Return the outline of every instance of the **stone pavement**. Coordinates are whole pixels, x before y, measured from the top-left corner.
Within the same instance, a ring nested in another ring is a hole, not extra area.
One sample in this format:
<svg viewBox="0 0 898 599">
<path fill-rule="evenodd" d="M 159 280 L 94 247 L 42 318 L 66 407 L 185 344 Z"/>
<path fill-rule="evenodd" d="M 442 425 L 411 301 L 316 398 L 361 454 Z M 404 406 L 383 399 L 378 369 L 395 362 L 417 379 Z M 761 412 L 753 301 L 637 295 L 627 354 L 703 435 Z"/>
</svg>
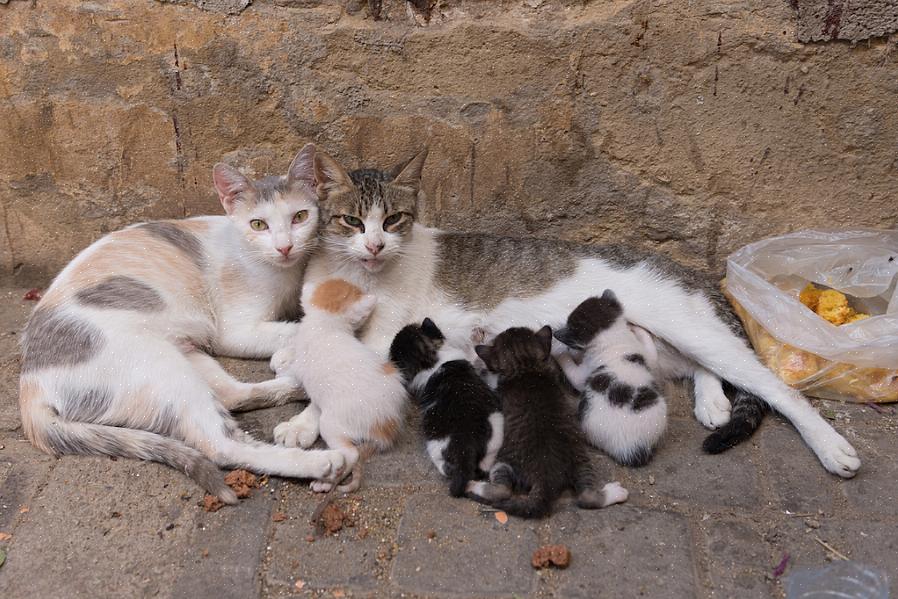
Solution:
<svg viewBox="0 0 898 599">
<path fill-rule="evenodd" d="M 551 518 L 541 522 L 497 521 L 494 514 L 467 500 L 452 499 L 426 457 L 417 434 L 407 431 L 399 447 L 370 461 L 361 491 L 336 503 L 355 520 L 352 526 L 310 542 L 309 516 L 318 502 L 304 483 L 273 478 L 237 506 L 210 513 L 201 508 L 202 492 L 183 475 L 155 464 L 103 458 L 65 457 L 57 460 L 40 453 L 23 440 L 17 410 L 18 334 L 33 303 L 21 301 L 25 289 L 0 289 L 0 531 L 12 536 L 0 541 L 8 556 L 0 571 L 0 597 L 139 597 L 232 598 L 307 596 L 336 597 L 782 597 L 785 578 L 798 568 L 825 565 L 833 556 L 822 542 L 849 558 L 884 569 L 898 581 L 898 467 L 895 459 L 898 416 L 888 407 L 885 414 L 863 406 L 821 403 L 820 408 L 860 451 L 865 464 L 856 479 L 845 482 L 825 473 L 792 428 L 778 418 L 769 418 L 751 441 L 721 456 L 705 456 L 698 450 L 704 434 L 682 393 L 671 398 L 673 416 L 669 433 L 655 460 L 643 469 L 623 469 L 598 456 L 610 475 L 631 490 L 629 503 L 599 511 L 579 511 L 565 501 Z M 565 543 L 573 554 L 569 569 L 536 572 L 529 566 L 532 551 L 545 543 Z M 274 424 L 298 411 L 297 404 L 242 415 L 243 427 L 269 441 Z M 269 377 L 265 363 L 226 360 L 228 368 L 246 380 Z M 791 556 L 782 579 L 772 575 L 784 554 Z"/>
</svg>

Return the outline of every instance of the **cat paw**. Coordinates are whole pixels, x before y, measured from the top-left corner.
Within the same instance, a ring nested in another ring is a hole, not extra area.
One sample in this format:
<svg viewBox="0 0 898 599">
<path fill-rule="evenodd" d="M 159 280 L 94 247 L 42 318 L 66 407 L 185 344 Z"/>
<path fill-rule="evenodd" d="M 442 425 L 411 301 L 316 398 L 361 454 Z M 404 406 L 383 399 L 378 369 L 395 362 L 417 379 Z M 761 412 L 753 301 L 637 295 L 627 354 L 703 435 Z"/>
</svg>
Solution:
<svg viewBox="0 0 898 599">
<path fill-rule="evenodd" d="M 628 491 L 618 482 L 614 481 L 603 486 L 603 492 L 606 506 L 624 502 L 628 499 L 629 495 Z"/>
<path fill-rule="evenodd" d="M 312 481 L 310 484 L 310 488 L 312 492 L 319 493 L 327 493 L 333 488 L 333 484 L 328 482 L 320 481 Z"/>
<path fill-rule="evenodd" d="M 305 470 L 304 478 L 315 478 L 317 482 L 329 485 L 327 491 L 332 485 L 329 484 L 340 480 L 345 474 L 346 466 L 345 457 L 339 451 L 329 450 L 319 450 L 315 451 L 304 452 L 306 457 Z"/>
<path fill-rule="evenodd" d="M 289 420 L 281 423 L 276 426 L 273 434 L 275 444 L 282 445 L 286 447 L 300 447 L 306 449 L 312 446 L 318 438 L 318 430 L 313 424 L 306 421 L 301 414 Z"/>
<path fill-rule="evenodd" d="M 289 346 L 277 350 L 272 356 L 269 365 L 270 370 L 278 376 L 286 375 L 293 361 L 293 349 Z"/>
<path fill-rule="evenodd" d="M 729 422 L 731 417 L 731 404 L 727 400 L 725 404 L 721 401 L 709 402 L 701 402 L 697 400 L 694 410 L 695 417 L 708 429 L 714 430 Z"/>
<path fill-rule="evenodd" d="M 823 429 L 805 437 L 808 443 L 826 470 L 843 478 L 851 478 L 855 476 L 861 465 L 857 452 L 849 442 L 832 428 Z"/>
</svg>

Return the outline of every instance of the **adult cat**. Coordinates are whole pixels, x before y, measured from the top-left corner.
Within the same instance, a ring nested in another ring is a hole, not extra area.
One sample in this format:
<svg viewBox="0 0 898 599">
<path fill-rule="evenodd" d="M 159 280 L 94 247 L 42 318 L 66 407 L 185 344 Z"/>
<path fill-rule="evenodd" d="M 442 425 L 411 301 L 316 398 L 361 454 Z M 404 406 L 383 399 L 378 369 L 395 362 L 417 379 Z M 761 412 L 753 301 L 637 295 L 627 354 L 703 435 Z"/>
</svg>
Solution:
<svg viewBox="0 0 898 599">
<path fill-rule="evenodd" d="M 297 390 L 294 379 L 281 378 L 257 384 L 235 382 L 203 348 L 234 357 L 269 357 L 295 333 L 296 323 L 278 321 L 296 312 L 304 263 L 317 238 L 318 211 L 312 160 L 316 149 L 310 143 L 295 157 L 286 177 L 269 177 L 252 183 L 229 165 L 216 164 L 212 177 L 227 215 L 145 223 L 107 235 L 80 253 L 55 279 L 33 312 L 24 331 L 19 403 L 24 431 L 35 446 L 53 455 L 72 453 L 121 456 L 162 462 L 187 473 L 205 489 L 228 502 L 237 501 L 215 465 L 247 467 L 258 472 L 305 478 L 337 478 L 345 461 L 336 451 L 306 451 L 256 443 L 239 430 L 227 410 L 285 402 Z"/>
<path fill-rule="evenodd" d="M 348 173 L 330 157 L 319 153 L 314 160 L 320 202 L 323 249 L 308 263 L 307 282 L 339 276 L 377 295 L 380 301 L 362 333 L 362 340 L 386 357 L 392 339 L 403 325 L 430 317 L 443 324 L 447 342 L 463 346 L 469 342 L 472 329 L 479 325 L 494 335 L 512 326 L 561 326 L 569 313 L 583 300 L 611 288 L 626 308 L 628 319 L 686 358 L 688 368 L 678 374 L 695 380 L 695 414 L 706 427 L 719 429 L 704 442 L 706 451 L 720 451 L 748 437 L 761 421 L 760 398 L 791 421 L 828 471 L 851 478 L 861 465 L 854 448 L 826 422 L 800 393 L 788 387 L 760 362 L 743 339 L 741 326 L 712 280 L 659 255 L 620 246 L 590 246 L 545 239 L 520 239 L 487 234 L 446 232 L 414 223 L 426 150 L 401 167 L 389 172 L 361 170 Z M 316 427 L 314 418 L 295 419 L 298 426 Z M 725 389 L 733 396 L 732 411 Z"/>
</svg>

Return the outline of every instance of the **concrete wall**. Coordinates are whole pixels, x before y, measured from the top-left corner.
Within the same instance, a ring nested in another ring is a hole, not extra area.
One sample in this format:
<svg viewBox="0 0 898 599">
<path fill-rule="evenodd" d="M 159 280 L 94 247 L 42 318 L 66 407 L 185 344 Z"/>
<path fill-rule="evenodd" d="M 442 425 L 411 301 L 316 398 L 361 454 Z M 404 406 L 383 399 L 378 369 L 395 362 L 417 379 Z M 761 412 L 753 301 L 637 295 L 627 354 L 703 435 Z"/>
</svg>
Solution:
<svg viewBox="0 0 898 599">
<path fill-rule="evenodd" d="M 553 236 L 585 241 L 619 240 L 656 247 L 696 266 L 719 271 L 728 252 L 760 237 L 806 227 L 895 226 L 898 219 L 898 51 L 888 37 L 859 42 L 798 43 L 800 4 L 779 0 L 726 1 L 422 0 L 368 0 L 210 0 L 12 1 L 0 4 L 0 217 L 0 278 L 40 283 L 101 234 L 139 220 L 220 212 L 210 184 L 210 166 L 223 158 L 255 174 L 281 172 L 304 141 L 315 141 L 350 166 L 391 164 L 429 143 L 424 221 L 445 227 Z"/>
</svg>

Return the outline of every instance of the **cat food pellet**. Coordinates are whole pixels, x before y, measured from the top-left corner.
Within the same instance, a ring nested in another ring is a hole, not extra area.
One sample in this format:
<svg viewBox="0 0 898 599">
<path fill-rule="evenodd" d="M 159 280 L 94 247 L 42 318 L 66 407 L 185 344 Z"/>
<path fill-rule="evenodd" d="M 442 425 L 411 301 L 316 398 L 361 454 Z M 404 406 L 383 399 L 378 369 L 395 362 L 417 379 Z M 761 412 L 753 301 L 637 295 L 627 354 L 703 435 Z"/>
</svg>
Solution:
<svg viewBox="0 0 898 599">
<path fill-rule="evenodd" d="M 217 496 L 206 494 L 204 498 L 203 507 L 205 511 L 210 512 L 215 512 L 222 508 L 224 504 Z"/>
<path fill-rule="evenodd" d="M 256 476 L 245 470 L 239 469 L 233 471 L 226 475 L 224 480 L 226 484 L 234 490 L 238 498 L 245 498 L 250 496 L 252 489 L 258 486 L 258 482 Z"/>
<path fill-rule="evenodd" d="M 535 551 L 532 557 L 531 562 L 532 567 L 538 569 L 546 568 L 552 566 L 562 569 L 566 568 L 570 565 L 571 554 L 569 549 L 563 545 L 548 545 L 540 548 Z"/>
<path fill-rule="evenodd" d="M 285 513 L 281 512 L 275 512 L 272 516 L 272 520 L 275 522 L 281 522 L 287 520 L 287 516 Z"/>
</svg>

